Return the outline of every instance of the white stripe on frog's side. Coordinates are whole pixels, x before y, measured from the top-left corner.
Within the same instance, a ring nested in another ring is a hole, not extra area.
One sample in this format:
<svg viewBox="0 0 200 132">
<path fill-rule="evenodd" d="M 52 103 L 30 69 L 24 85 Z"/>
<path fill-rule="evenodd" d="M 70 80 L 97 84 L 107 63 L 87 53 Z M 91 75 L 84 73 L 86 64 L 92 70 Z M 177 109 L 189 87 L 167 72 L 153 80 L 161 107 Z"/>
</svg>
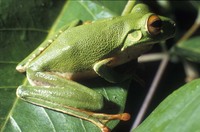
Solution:
<svg viewBox="0 0 200 132">
<path fill-rule="evenodd" d="M 89 71 L 77 72 L 73 73 L 69 72 L 64 73 L 56 72 L 48 72 L 48 73 L 53 75 L 57 75 L 63 78 L 70 80 L 75 80 L 73 81 L 79 80 L 83 80 L 93 78 L 97 76 L 98 76 L 95 72 L 91 70 L 92 71 L 87 70 Z"/>
<path fill-rule="evenodd" d="M 37 80 L 31 79 L 27 73 L 27 78 L 29 83 L 31 84 L 29 85 L 36 86 L 42 86 L 46 88 L 50 88 L 48 87 L 53 86 L 51 84 Z M 36 73 L 36 76 L 45 77 L 43 78 L 50 79 L 49 77 L 48 77 L 41 74 L 43 73 Z"/>
<path fill-rule="evenodd" d="M 55 80 L 51 77 L 47 75 L 49 74 L 50 75 L 55 75 L 63 78 L 65 79 L 72 80 L 76 81 L 74 80 L 83 80 L 91 78 L 93 78 L 98 75 L 93 71 L 85 71 L 83 72 L 72 73 L 66 72 L 68 73 L 52 72 L 45 72 L 45 74 L 41 73 L 42 72 L 37 72 L 35 75 L 36 77 L 41 78 L 47 79 L 48 81 L 53 80 L 51 81 Z M 38 80 L 36 80 L 32 79 L 27 73 L 27 78 L 29 83 L 33 86 L 43 86 L 48 87 L 52 85 L 47 82 L 45 82 Z"/>
</svg>

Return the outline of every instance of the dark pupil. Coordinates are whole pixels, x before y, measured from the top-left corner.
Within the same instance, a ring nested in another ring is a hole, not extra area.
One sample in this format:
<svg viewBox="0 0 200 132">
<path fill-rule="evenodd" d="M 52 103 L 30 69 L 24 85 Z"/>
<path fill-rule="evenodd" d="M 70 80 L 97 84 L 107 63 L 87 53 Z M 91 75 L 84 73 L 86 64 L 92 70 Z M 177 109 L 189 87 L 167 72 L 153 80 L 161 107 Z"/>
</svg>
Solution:
<svg viewBox="0 0 200 132">
<path fill-rule="evenodd" d="M 155 21 L 150 25 L 153 27 L 157 28 L 161 28 L 162 24 L 162 21 L 161 20 L 157 20 Z"/>
</svg>

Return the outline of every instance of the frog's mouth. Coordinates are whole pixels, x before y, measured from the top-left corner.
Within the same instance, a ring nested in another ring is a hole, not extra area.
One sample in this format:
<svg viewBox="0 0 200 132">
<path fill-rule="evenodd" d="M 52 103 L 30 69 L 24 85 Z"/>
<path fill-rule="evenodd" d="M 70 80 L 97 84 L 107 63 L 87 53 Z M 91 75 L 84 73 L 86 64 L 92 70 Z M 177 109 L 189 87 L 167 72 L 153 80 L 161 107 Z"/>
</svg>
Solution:
<svg viewBox="0 0 200 132">
<path fill-rule="evenodd" d="M 158 34 L 158 40 L 166 40 L 175 36 L 176 30 L 176 23 L 174 21 L 167 19 L 169 18 L 161 17 L 162 21 L 162 26 L 160 34 Z"/>
</svg>

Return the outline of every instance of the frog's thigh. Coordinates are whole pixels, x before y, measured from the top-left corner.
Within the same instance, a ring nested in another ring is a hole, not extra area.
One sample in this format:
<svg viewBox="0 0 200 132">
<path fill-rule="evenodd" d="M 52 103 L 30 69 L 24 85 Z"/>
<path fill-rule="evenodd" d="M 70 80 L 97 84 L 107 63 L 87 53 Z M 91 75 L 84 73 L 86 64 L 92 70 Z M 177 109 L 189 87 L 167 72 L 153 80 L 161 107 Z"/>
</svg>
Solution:
<svg viewBox="0 0 200 132">
<path fill-rule="evenodd" d="M 57 87 L 37 86 L 25 86 L 21 85 L 23 86 L 19 86 L 17 90 L 17 96 L 29 102 L 42 106 L 52 109 L 56 108 L 59 111 L 63 111 L 63 109 L 68 109 L 68 107 L 71 108 L 69 107 L 80 109 L 87 109 L 93 111 L 102 109 L 103 105 L 103 96 L 87 88 L 87 91 L 85 88 L 83 89 L 82 90 L 80 86 L 79 89 L 74 88 L 70 86 L 62 87 Z M 65 108 L 59 108 L 61 107 L 67 107 Z M 57 108 L 55 107 L 58 106 Z"/>
<path fill-rule="evenodd" d="M 103 60 L 102 60 L 96 63 L 93 68 L 96 73 L 103 78 L 108 81 L 112 83 L 122 82 L 123 81 L 128 79 L 129 77 L 130 79 L 130 75 L 125 74 L 121 73 L 120 73 L 116 71 L 111 67 L 110 68 L 109 64 L 112 60 L 112 58 L 108 58 Z"/>
<path fill-rule="evenodd" d="M 58 76 L 59 75 L 52 75 L 51 73 L 45 72 L 41 72 L 33 71 L 32 69 L 28 69 L 27 76 L 29 78 L 29 82 L 34 83 L 31 85 L 37 85 L 35 86 L 21 86 L 23 90 L 28 92 L 27 89 L 28 89 L 33 92 L 27 93 L 29 94 L 27 95 L 32 97 L 30 98 L 38 98 L 43 101 L 42 104 L 46 100 L 59 104 L 61 103 L 64 105 L 70 106 L 81 109 L 98 110 L 102 109 L 104 101 L 103 95 L 81 84 L 75 82 L 71 80 L 68 80 Z M 25 90 L 24 87 L 28 87 Z M 37 95 L 39 97 L 34 97 Z M 35 90 L 36 93 L 34 93 Z"/>
</svg>

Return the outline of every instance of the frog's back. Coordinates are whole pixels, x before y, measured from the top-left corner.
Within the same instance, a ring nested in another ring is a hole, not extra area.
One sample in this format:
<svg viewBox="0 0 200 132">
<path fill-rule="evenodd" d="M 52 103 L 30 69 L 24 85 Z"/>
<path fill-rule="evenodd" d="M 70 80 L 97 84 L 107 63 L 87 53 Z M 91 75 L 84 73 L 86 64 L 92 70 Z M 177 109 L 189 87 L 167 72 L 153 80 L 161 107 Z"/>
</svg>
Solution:
<svg viewBox="0 0 200 132">
<path fill-rule="evenodd" d="M 123 28 L 125 27 L 123 22 L 119 20 L 114 23 L 110 21 L 103 23 L 102 22 L 98 22 L 91 24 L 80 26 L 67 30 L 60 35 L 51 46 L 50 45 L 42 55 L 43 59 L 39 58 L 42 60 L 48 61 L 48 66 L 42 65 L 47 69 L 46 67 L 51 67 L 48 69 L 54 70 L 56 71 L 77 72 L 85 70 L 90 70 L 94 64 L 96 62 L 97 62 L 102 59 L 112 56 L 116 52 L 121 49 L 124 39 L 127 34 L 128 30 Z"/>
</svg>

